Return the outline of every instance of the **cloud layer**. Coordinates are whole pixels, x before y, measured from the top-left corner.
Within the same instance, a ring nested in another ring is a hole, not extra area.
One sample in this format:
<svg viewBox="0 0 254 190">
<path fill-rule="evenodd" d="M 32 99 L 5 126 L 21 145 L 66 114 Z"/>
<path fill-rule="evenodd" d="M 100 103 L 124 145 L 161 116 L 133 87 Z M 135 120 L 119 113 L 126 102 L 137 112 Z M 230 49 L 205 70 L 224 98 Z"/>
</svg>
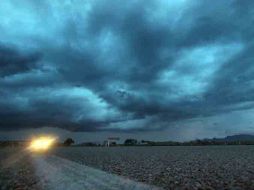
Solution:
<svg viewBox="0 0 254 190">
<path fill-rule="evenodd" d="M 253 61 L 254 43 L 253 39 L 254 29 L 253 25 L 254 13 L 251 8 L 254 4 L 254 1 L 220 1 L 211 3 L 210 1 L 181 0 L 177 1 L 110 1 L 106 0 L 98 1 L 63 1 L 2 0 L 0 6 L 0 130 L 9 130 L 50 126 L 63 128 L 74 131 L 123 130 L 157 130 L 170 127 L 172 122 L 216 115 L 234 110 L 241 110 L 253 108 L 254 70 Z"/>
</svg>

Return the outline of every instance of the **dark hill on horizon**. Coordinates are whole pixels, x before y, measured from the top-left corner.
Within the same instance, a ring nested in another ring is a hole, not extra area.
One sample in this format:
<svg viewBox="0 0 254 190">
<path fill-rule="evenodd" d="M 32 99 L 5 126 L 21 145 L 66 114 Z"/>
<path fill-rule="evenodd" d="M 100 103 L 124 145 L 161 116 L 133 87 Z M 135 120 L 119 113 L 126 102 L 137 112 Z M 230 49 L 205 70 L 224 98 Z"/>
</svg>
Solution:
<svg viewBox="0 0 254 190">
<path fill-rule="evenodd" d="M 211 139 L 214 141 L 223 142 L 227 142 L 242 141 L 254 141 L 254 135 L 246 134 L 236 134 L 238 135 L 227 136 L 224 138 L 215 138 Z"/>
</svg>

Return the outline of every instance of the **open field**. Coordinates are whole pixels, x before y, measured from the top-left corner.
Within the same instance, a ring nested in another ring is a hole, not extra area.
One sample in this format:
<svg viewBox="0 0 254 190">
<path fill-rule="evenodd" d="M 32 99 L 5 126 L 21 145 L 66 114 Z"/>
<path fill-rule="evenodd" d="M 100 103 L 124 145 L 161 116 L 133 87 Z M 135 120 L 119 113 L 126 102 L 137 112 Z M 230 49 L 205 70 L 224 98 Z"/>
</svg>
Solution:
<svg viewBox="0 0 254 190">
<path fill-rule="evenodd" d="M 196 146 L 191 146 L 187 147 L 126 147 L 104 148 L 85 148 L 80 147 L 74 148 L 60 148 L 55 150 L 54 154 L 74 161 L 83 164 L 116 174 L 125 176 L 135 180 L 151 184 L 168 189 L 186 188 L 189 189 L 234 189 L 254 189 L 254 146 L 204 146 L 200 147 Z"/>
<path fill-rule="evenodd" d="M 254 189 L 254 146 L 190 146 L 188 147 L 112 147 L 108 148 L 104 147 L 69 147 L 55 148 L 51 153 L 44 155 L 32 155 L 20 149 L 14 148 L 6 148 L 0 149 L 0 159 L 1 163 L 0 176 L 0 190 L 15 189 L 44 189 L 51 190 L 64 188 L 69 189 L 102 189 L 108 190 L 127 189 L 145 190 L 156 189 L 154 186 L 161 187 L 165 189 Z M 152 186 L 148 186 L 133 181 L 142 182 Z M 119 178 L 117 175 L 124 176 Z"/>
</svg>

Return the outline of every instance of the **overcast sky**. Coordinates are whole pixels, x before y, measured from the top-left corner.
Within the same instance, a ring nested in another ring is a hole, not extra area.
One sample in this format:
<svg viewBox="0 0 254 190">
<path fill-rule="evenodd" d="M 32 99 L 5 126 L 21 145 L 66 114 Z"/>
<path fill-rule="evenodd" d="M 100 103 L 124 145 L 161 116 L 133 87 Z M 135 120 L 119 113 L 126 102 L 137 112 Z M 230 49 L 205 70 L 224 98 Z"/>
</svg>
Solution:
<svg viewBox="0 0 254 190">
<path fill-rule="evenodd" d="M 177 0 L 173 1 L 159 0 L 129 1 L 115 0 L 64 0 L 0 0 L 0 129 L 2 138 L 8 134 L 19 134 L 44 127 L 55 127 L 78 134 L 119 133 L 123 134 L 144 135 L 158 139 L 183 139 L 218 136 L 245 132 L 254 133 L 253 123 L 254 77 L 254 10 L 254 0 L 224 0 L 220 1 L 200 0 Z"/>
</svg>

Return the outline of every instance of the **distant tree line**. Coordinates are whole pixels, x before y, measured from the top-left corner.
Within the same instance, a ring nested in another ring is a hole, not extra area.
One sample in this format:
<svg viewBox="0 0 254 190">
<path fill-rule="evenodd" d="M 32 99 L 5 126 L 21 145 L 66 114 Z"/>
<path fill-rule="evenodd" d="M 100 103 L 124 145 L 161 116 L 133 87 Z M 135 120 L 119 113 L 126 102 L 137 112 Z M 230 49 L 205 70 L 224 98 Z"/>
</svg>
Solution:
<svg viewBox="0 0 254 190">
<path fill-rule="evenodd" d="M 13 147 L 20 146 L 25 146 L 29 143 L 26 141 L 0 141 L 0 147 L 4 147 L 13 146 Z"/>
<path fill-rule="evenodd" d="M 166 141 L 162 142 L 148 141 L 144 141 L 146 142 L 138 145 L 145 146 L 197 146 L 214 145 L 254 145 L 254 141 L 228 141 L 204 140 L 195 140 L 191 141 L 184 142 Z"/>
<path fill-rule="evenodd" d="M 196 146 L 215 145 L 254 145 L 254 140 L 244 140 L 226 141 L 214 139 L 209 139 L 199 140 L 199 139 L 191 141 L 184 142 L 170 141 L 149 141 L 141 140 L 139 143 L 137 140 L 133 139 L 127 139 L 124 144 L 126 146 Z"/>
<path fill-rule="evenodd" d="M 196 146 L 217 145 L 254 145 L 254 139 L 252 140 L 235 140 L 219 139 L 213 138 L 215 139 L 208 139 L 198 140 L 200 139 L 185 142 L 167 141 L 160 141 L 162 142 L 154 141 L 149 141 L 145 140 L 137 141 L 139 140 L 132 138 L 130 138 L 125 140 L 123 144 L 118 144 L 115 142 L 110 145 L 113 146 Z M 90 146 L 88 147 L 104 146 L 104 144 L 97 143 L 91 142 L 86 142 L 79 144 L 74 145 L 75 141 L 71 138 L 68 138 L 62 143 L 59 142 L 54 145 L 57 146 Z M 0 141 L 0 147 L 15 146 L 26 146 L 30 143 L 27 141 Z"/>
</svg>

